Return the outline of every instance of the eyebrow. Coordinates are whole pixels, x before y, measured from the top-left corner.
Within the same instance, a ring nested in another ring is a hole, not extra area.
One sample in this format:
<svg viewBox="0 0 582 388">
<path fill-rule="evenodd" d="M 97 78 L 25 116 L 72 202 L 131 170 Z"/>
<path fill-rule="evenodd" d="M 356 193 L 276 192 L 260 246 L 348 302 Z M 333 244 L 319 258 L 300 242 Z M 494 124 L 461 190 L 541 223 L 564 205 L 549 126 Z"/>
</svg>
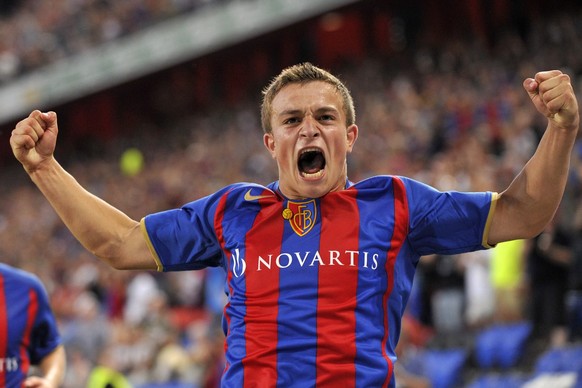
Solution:
<svg viewBox="0 0 582 388">
<path fill-rule="evenodd" d="M 289 116 L 297 115 L 302 113 L 302 110 L 296 109 L 289 109 L 281 112 L 277 115 L 278 117 L 285 116 Z"/>
<path fill-rule="evenodd" d="M 303 110 L 299 109 L 288 109 L 283 111 L 277 115 L 278 117 L 285 116 L 291 116 L 301 114 L 303 113 Z M 332 106 L 323 106 L 323 107 L 316 109 L 314 113 L 316 114 L 320 114 L 330 112 L 334 112 L 339 113 L 338 109 Z"/>
</svg>

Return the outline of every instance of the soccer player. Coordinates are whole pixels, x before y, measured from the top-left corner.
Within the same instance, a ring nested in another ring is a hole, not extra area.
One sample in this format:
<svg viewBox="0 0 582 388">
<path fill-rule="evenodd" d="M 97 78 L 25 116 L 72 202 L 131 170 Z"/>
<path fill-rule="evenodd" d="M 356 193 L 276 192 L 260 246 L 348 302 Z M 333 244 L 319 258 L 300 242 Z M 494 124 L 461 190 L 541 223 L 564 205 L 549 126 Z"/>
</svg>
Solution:
<svg viewBox="0 0 582 388">
<path fill-rule="evenodd" d="M 138 222 L 88 192 L 54 160 L 54 152 L 58 130 L 56 113 L 35 111 L 16 125 L 10 140 L 14 155 L 78 240 L 97 256 L 117 269 L 191 270 L 217 265 L 225 269 L 228 297 L 223 316 L 226 366 L 221 380 L 224 387 L 394 386 L 395 347 L 398 341 L 402 315 L 409 296 L 414 272 L 420 256 L 433 253 L 448 254 L 485 249 L 503 241 L 536 236 L 551 219 L 563 195 L 569 167 L 569 159 L 579 125 L 578 105 L 568 75 L 556 70 L 540 72 L 522 83 L 535 108 L 547 118 L 548 126 L 534 155 L 504 192 L 440 192 L 420 182 L 401 176 L 376 176 L 357 183 L 347 180 L 347 157 L 359 136 L 351 93 L 337 77 L 307 62 L 283 70 L 264 90 L 262 112 L 264 145 L 277 164 L 280 179 L 266 186 L 246 183 L 232 184 L 208 196 L 174 209 L 147 215 Z"/>
<path fill-rule="evenodd" d="M 46 291 L 40 280 L 32 274 L 16 268 L 0 263 L 0 387 L 53 388 L 59 387 L 63 381 L 66 363 L 64 346 L 62 345 L 55 318 L 51 309 Z M 37 365 L 42 376 L 28 376 L 31 365 Z"/>
</svg>

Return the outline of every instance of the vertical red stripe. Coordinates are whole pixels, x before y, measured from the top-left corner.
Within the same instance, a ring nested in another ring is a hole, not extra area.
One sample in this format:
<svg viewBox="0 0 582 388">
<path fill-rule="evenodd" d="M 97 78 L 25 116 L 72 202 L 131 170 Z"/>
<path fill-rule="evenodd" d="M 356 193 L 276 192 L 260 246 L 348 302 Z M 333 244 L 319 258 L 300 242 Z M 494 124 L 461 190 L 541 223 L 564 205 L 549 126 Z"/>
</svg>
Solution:
<svg viewBox="0 0 582 388">
<path fill-rule="evenodd" d="M 355 318 L 356 296 L 358 273 L 358 257 L 352 264 L 346 251 L 358 251 L 359 225 L 358 207 L 355 198 L 357 190 L 349 190 L 344 192 L 331 194 L 321 200 L 321 232 L 320 251 L 324 265 L 319 266 L 317 313 L 317 323 L 316 386 L 355 386 L 355 367 L 354 363 L 356 354 L 355 337 Z M 343 265 L 336 261 L 330 261 L 329 252 L 337 252 Z M 330 218 L 336 220 L 333 224 L 329 222 Z"/>
<path fill-rule="evenodd" d="M 7 321 L 8 320 L 4 318 L 7 317 L 6 302 L 4 288 L 4 279 L 0 273 L 0 313 L 2 317 L 0 320 L 0 359 L 5 359 L 7 350 L 8 332 Z M 0 368 L 0 387 L 4 387 L 6 384 L 6 379 L 5 372 L 4 368 Z"/>
<path fill-rule="evenodd" d="M 383 385 L 384 387 L 388 386 L 393 375 L 393 365 L 386 352 L 386 345 L 389 331 L 388 312 L 388 299 L 393 289 L 394 283 L 394 266 L 398 254 L 407 234 L 409 221 L 408 214 L 408 206 L 404 184 L 400 179 L 393 177 L 394 215 L 394 230 L 386 260 L 387 288 L 383 298 L 384 324 L 384 337 L 382 343 L 382 353 L 388 364 L 389 368 L 389 372 L 386 380 Z"/>
<path fill-rule="evenodd" d="M 32 330 L 37 315 L 38 309 L 38 296 L 35 291 L 31 289 L 29 292 L 29 303 L 27 307 L 27 319 L 26 326 L 24 332 L 23 338 L 20 359 L 21 357 L 21 367 L 22 373 L 27 374 L 30 366 L 30 360 L 28 354 L 26 350 L 30 346 Z"/>
<path fill-rule="evenodd" d="M 280 253 L 284 227 L 284 220 L 282 216 L 282 207 L 275 197 L 259 200 L 262 207 L 246 237 L 246 258 L 247 263 L 246 282 L 246 314 L 245 319 L 246 331 L 245 335 L 246 349 L 246 355 L 243 360 L 244 372 L 244 387 L 275 387 L 277 382 L 278 301 L 279 297 L 279 269 L 275 264 L 275 259 Z M 259 271 L 258 266 L 258 259 L 259 255 L 266 260 L 272 254 L 272 265 L 270 270 L 264 268 Z"/>
</svg>

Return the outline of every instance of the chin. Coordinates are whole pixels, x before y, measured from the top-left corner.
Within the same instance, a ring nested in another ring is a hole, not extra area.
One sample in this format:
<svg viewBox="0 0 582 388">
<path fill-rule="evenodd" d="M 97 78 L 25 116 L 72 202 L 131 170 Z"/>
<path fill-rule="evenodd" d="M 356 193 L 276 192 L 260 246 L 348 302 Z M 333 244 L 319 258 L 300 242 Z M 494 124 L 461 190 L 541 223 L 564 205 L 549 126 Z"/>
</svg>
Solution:
<svg viewBox="0 0 582 388">
<path fill-rule="evenodd" d="M 300 193 L 303 197 L 308 198 L 318 198 L 323 196 L 330 192 L 333 189 L 327 185 L 321 180 L 317 181 L 310 181 L 304 182 L 300 186 Z"/>
</svg>

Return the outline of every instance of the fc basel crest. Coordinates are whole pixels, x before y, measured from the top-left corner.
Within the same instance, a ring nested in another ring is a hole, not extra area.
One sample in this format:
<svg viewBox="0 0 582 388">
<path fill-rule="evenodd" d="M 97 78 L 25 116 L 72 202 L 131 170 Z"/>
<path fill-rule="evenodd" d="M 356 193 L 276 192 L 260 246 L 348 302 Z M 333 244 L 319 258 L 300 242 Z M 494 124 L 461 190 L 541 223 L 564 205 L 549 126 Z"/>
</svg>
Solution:
<svg viewBox="0 0 582 388">
<path fill-rule="evenodd" d="M 292 228 L 297 235 L 302 236 L 306 235 L 313 227 L 316 222 L 317 216 L 317 209 L 315 200 L 314 199 L 304 202 L 296 202 L 288 201 L 287 208 L 284 209 L 282 214 L 284 219 L 288 220 Z"/>
</svg>

